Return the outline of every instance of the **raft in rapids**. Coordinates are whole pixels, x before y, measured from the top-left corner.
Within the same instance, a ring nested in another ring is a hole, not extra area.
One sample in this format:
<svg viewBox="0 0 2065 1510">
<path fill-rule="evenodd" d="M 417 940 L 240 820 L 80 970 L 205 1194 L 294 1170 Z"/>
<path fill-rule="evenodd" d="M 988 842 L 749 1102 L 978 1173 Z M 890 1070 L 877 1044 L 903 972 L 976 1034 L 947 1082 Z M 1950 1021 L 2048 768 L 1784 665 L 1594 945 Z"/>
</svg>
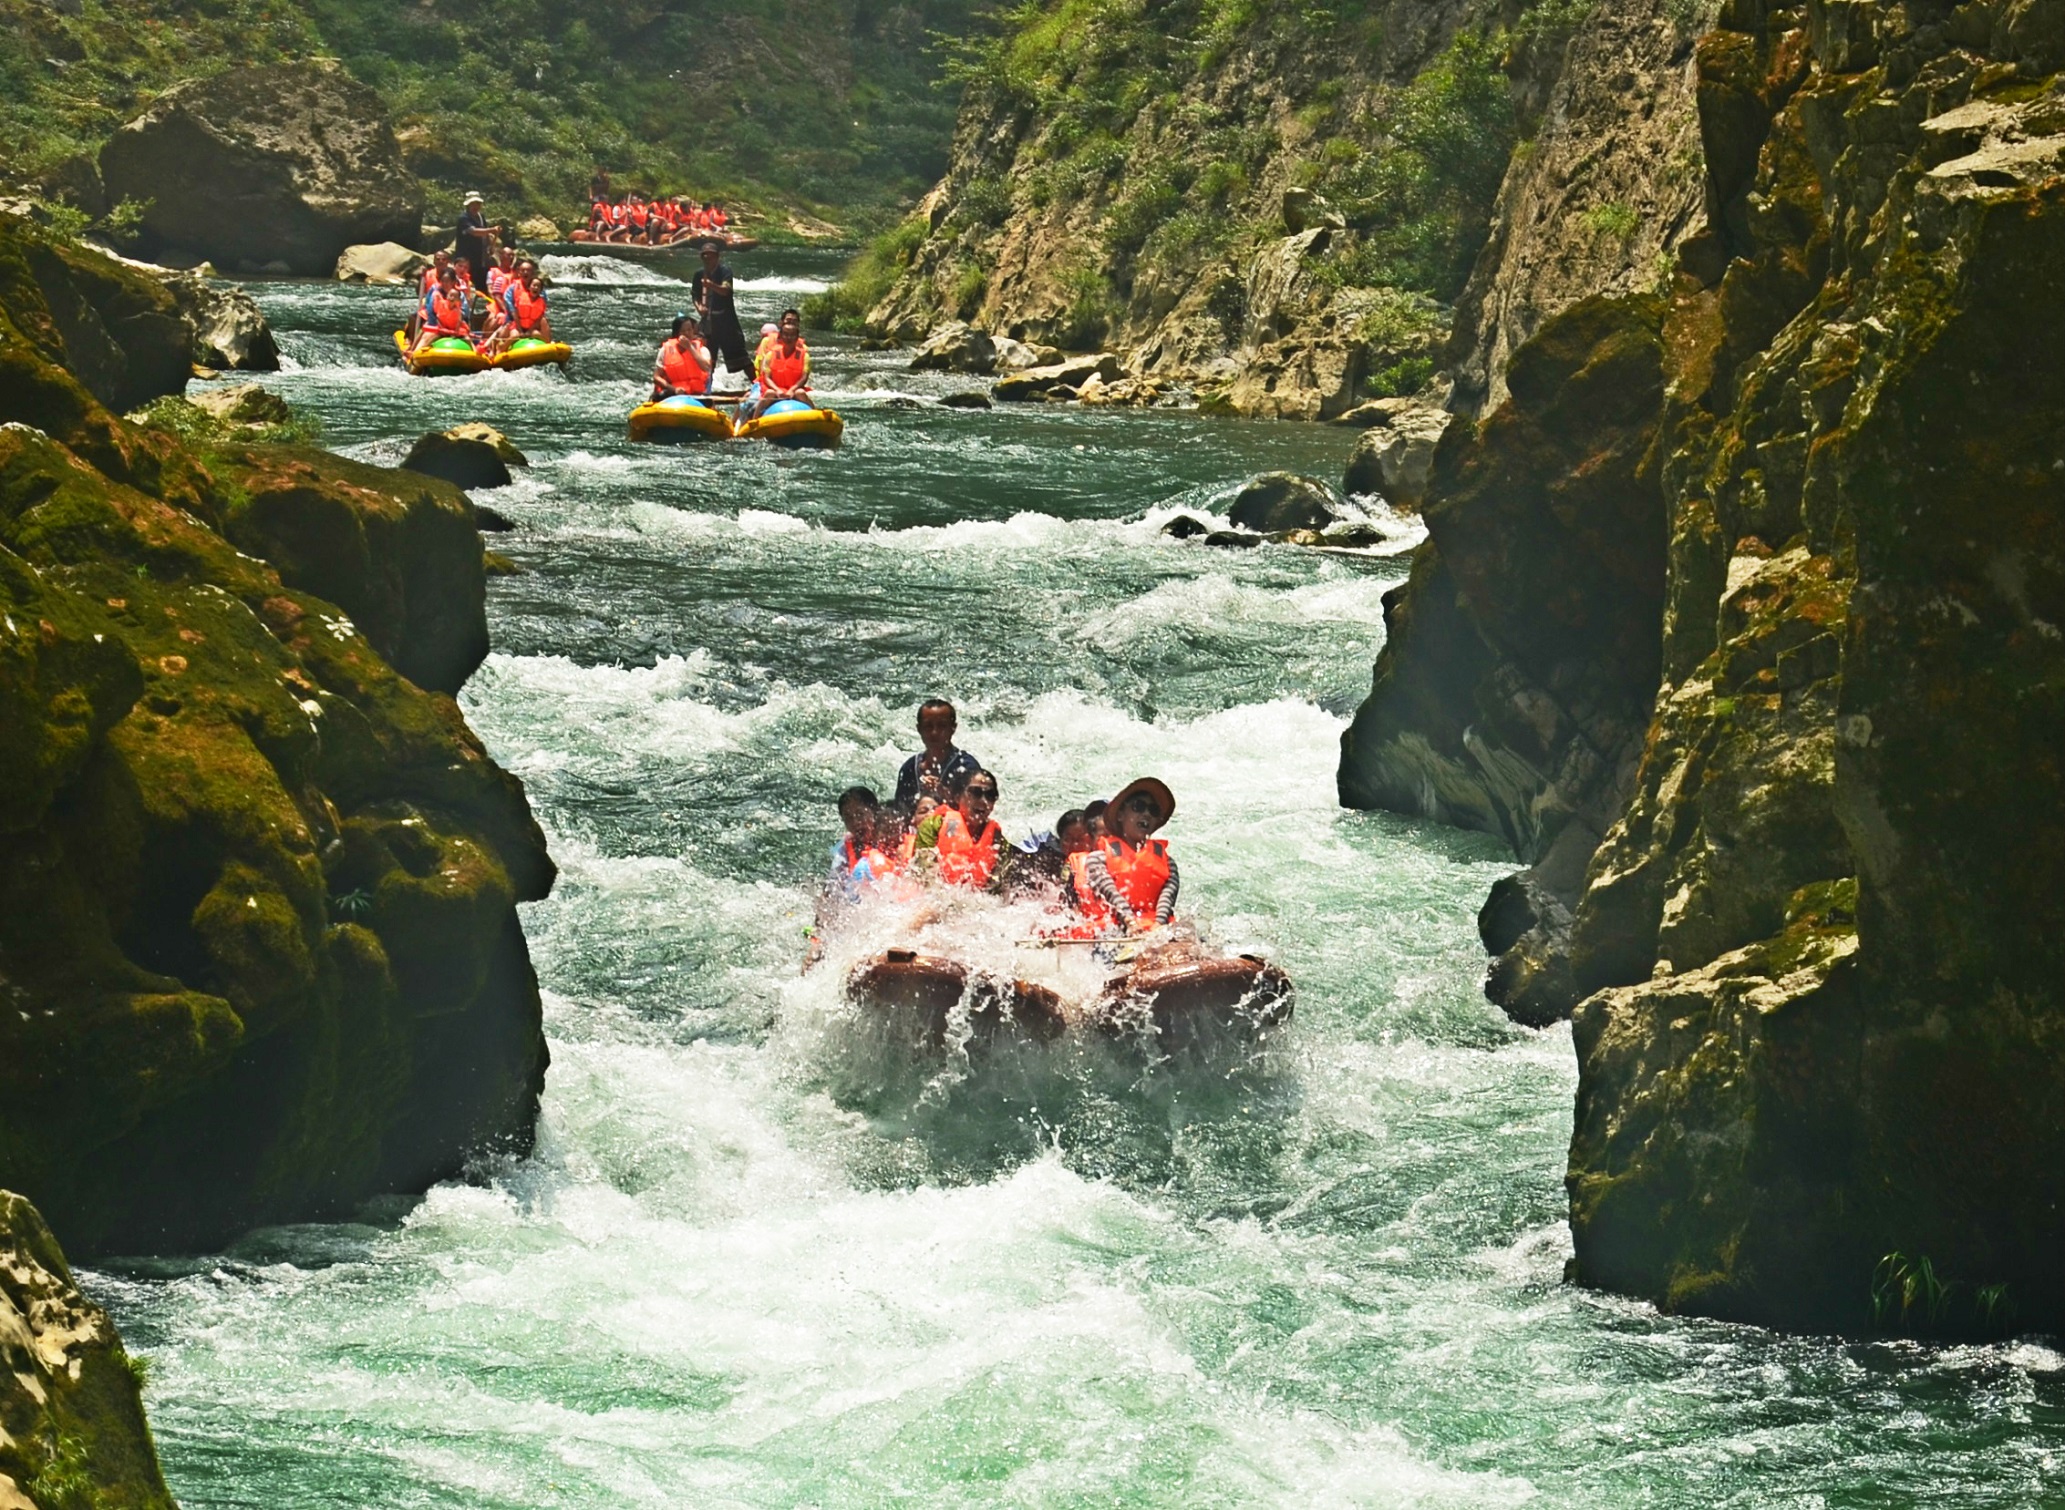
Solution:
<svg viewBox="0 0 2065 1510">
<path fill-rule="evenodd" d="M 473 373 L 492 369 L 511 370 L 550 364 L 564 365 L 572 358 L 572 348 L 565 343 L 525 339 L 514 342 L 508 350 L 492 358 L 482 353 L 472 342 L 460 337 L 442 337 L 421 351 L 411 353 L 405 331 L 396 330 L 394 340 L 404 368 L 415 375 L 426 376 Z"/>
<path fill-rule="evenodd" d="M 1189 948 L 1150 951 L 1118 969 L 1086 1005 L 1072 1013 L 1054 988 L 1019 977 L 1007 982 L 946 957 L 894 947 L 861 962 L 850 971 L 845 987 L 848 1000 L 890 1022 L 911 1027 L 914 1040 L 934 1050 L 946 1046 L 953 1013 L 966 997 L 972 1039 L 987 1042 L 1010 1029 L 1035 1042 L 1053 1042 L 1073 1020 L 1113 1037 L 1153 1035 L 1162 1053 L 1173 1057 L 1208 1052 L 1219 1045 L 1251 1043 L 1290 1022 L 1295 1002 L 1295 990 L 1286 972 L 1258 955 L 1210 956 Z"/>
<path fill-rule="evenodd" d="M 788 448 L 833 449 L 842 444 L 844 420 L 836 411 L 813 407 L 797 400 L 783 399 L 775 402 L 759 417 L 737 423 L 732 432 L 737 439 L 759 439 Z"/>
<path fill-rule="evenodd" d="M 732 420 L 726 411 L 700 398 L 687 395 L 673 395 L 660 400 L 643 404 L 631 411 L 628 420 L 628 438 L 634 442 L 672 442 L 731 439 L 734 433 Z"/>
</svg>

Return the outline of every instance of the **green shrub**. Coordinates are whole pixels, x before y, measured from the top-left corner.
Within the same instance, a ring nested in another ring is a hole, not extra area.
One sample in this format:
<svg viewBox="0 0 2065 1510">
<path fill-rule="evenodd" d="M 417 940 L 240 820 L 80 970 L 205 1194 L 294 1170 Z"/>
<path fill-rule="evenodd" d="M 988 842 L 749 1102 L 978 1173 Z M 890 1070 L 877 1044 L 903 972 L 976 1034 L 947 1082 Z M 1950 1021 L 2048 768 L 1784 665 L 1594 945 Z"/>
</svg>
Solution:
<svg viewBox="0 0 2065 1510">
<path fill-rule="evenodd" d="M 1598 204 L 1587 209 L 1581 216 L 1582 223 L 1593 235 L 1602 238 L 1624 241 L 1633 235 L 1641 222 L 1640 214 L 1626 203 L 1616 201 Z"/>
<path fill-rule="evenodd" d="M 863 329 L 867 314 L 890 290 L 928 237 L 928 227 L 924 218 L 912 216 L 874 238 L 847 266 L 840 280 L 823 293 L 806 298 L 799 310 L 807 327 L 855 333 Z"/>
</svg>

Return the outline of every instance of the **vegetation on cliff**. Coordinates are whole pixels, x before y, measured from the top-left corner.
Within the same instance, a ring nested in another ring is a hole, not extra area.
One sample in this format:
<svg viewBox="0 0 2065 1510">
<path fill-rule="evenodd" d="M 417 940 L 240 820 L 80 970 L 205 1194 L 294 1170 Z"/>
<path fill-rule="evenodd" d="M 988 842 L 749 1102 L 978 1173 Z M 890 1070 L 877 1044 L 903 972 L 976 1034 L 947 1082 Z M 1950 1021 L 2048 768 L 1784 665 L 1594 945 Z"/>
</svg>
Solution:
<svg viewBox="0 0 2065 1510">
<path fill-rule="evenodd" d="M 1458 0 L 1432 7 L 1358 0 L 1292 4 L 1287 0 L 1043 0 L 1018 7 L 1001 33 L 964 45 L 954 68 L 968 90 L 952 163 L 933 195 L 857 262 L 845 288 L 817 307 L 817 319 L 908 341 L 950 317 L 1025 341 L 1122 350 L 1135 374 L 1219 389 L 1240 410 L 1309 418 L 1336 414 L 1359 398 L 1417 390 L 1435 373 L 1455 300 L 1491 230 L 1492 209 L 1508 162 L 1541 108 L 1539 80 L 1581 5 L 1502 6 Z"/>
<path fill-rule="evenodd" d="M 931 33 L 964 33 L 975 24 L 976 0 L 842 0 L 717 11 L 661 0 L 628 3 L 453 0 L 401 5 L 369 0 L 143 0 L 137 4 L 0 0 L 0 157 L 19 173 L 58 185 L 80 180 L 77 162 L 173 83 L 231 65 L 331 56 L 383 97 L 398 126 L 410 166 L 431 184 L 433 211 L 455 214 L 460 190 L 477 186 L 505 208 L 566 219 L 585 210 L 588 176 L 597 164 L 614 169 L 620 186 L 690 192 L 771 207 L 803 206 L 865 227 L 895 214 L 939 174 L 953 125 L 953 96 L 937 88 L 940 60 Z"/>
<path fill-rule="evenodd" d="M 183 442 L 109 411 L 182 386 L 188 335 L 160 283 L 0 220 L 0 657 L 0 1041 L 0 1181 L 31 1195 L 71 1246 L 93 1252 L 211 1245 L 254 1223 L 338 1212 L 375 1191 L 419 1189 L 493 1147 L 526 1147 L 545 1065 L 539 1001 L 513 904 L 543 894 L 554 874 L 518 783 L 489 760 L 449 697 L 485 653 L 483 558 L 469 502 L 451 485 L 290 446 Z"/>
</svg>

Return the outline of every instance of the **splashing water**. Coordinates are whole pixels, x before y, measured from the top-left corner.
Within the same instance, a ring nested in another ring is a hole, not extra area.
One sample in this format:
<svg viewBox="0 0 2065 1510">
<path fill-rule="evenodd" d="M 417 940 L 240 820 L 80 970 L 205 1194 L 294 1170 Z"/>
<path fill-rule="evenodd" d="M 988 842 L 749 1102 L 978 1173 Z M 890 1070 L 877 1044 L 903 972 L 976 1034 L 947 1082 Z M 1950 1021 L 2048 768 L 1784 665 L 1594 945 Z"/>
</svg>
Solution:
<svg viewBox="0 0 2065 1510">
<path fill-rule="evenodd" d="M 391 292 L 277 284 L 261 291 L 294 366 L 276 385 L 353 453 L 389 461 L 430 425 L 481 418 L 509 432 L 535 464 L 492 502 L 521 526 L 494 543 L 526 569 L 491 590 L 496 652 L 464 694 L 469 719 L 528 787 L 564 871 L 555 895 L 525 911 L 555 1054 L 536 1157 L 344 1224 L 257 1232 L 225 1254 L 125 1265 L 86 1278 L 154 1366 L 148 1401 L 177 1496 L 197 1507 L 1943 1505 L 2033 1503 L 2059 1484 L 2064 1358 L 2041 1343 L 1938 1351 L 1783 1339 L 1567 1289 L 1561 1171 L 1574 1081 L 1568 1032 L 1521 1033 L 1482 1002 L 1471 911 L 1508 861 L 1487 839 L 1333 805 L 1338 731 L 1362 692 L 1400 560 L 1272 548 L 1222 553 L 1157 535 L 1174 511 L 1219 512 L 1243 477 L 1279 466 L 1335 475 L 1350 437 L 1323 429 L 1034 407 L 971 413 L 895 403 L 968 385 L 821 342 L 820 365 L 852 422 L 841 453 L 631 448 L 620 436 L 681 287 L 654 268 L 593 257 L 552 263 L 573 370 L 411 381 L 390 363 Z M 1174 787 L 1185 902 L 1221 940 L 1271 951 L 1299 983 L 1298 1018 L 1269 1059 L 1199 1074 L 1078 1043 L 940 1068 L 870 1043 L 838 995 L 837 967 L 797 973 L 842 786 L 891 781 L 918 698 L 943 690 L 962 704 L 962 741 L 1001 776 L 1000 818 L 1014 835 L 1146 771 Z M 830 272 L 827 258 L 738 258 L 749 322 Z"/>
</svg>

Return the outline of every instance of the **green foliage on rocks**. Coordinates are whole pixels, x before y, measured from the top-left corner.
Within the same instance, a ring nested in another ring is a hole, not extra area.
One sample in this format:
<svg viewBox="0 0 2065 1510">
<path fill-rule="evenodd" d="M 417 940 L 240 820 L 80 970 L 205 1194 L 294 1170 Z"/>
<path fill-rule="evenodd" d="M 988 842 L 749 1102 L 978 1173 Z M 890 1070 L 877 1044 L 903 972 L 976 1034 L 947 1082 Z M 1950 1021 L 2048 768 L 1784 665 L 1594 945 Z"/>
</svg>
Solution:
<svg viewBox="0 0 2065 1510">
<path fill-rule="evenodd" d="M 864 0 L 793 0 L 725 13 L 649 0 L 453 0 L 403 5 L 384 0 L 85 0 L 59 8 L 28 0 L 0 0 L 0 157 L 33 178 L 96 146 L 170 84 L 231 65 L 330 55 L 379 92 L 395 116 L 411 166 L 433 184 L 432 210 L 456 212 L 458 191 L 477 186 L 507 208 L 568 218 L 584 212 L 591 168 L 609 166 L 625 187 L 683 190 L 739 202 L 799 203 L 878 225 L 939 175 L 952 127 L 954 96 L 937 88 L 939 61 L 930 33 L 961 34 L 977 24 L 977 0 L 919 0 L 891 7 Z"/>
</svg>

